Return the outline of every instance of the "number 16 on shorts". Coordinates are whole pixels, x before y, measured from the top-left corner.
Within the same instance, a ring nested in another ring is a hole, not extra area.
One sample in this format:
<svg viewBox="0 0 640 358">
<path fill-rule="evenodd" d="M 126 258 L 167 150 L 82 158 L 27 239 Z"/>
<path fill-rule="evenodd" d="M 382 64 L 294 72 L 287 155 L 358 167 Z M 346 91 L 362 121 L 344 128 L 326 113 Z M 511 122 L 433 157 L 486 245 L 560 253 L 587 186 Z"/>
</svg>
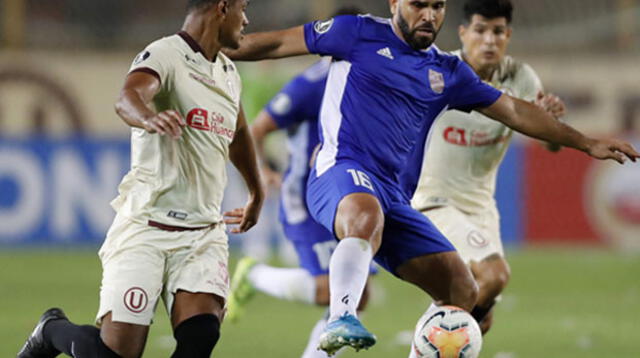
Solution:
<svg viewBox="0 0 640 358">
<path fill-rule="evenodd" d="M 353 169 L 348 169 L 347 172 L 351 175 L 355 185 L 363 187 L 368 189 L 373 192 L 375 192 L 371 181 L 368 175 L 365 173 L 359 170 Z"/>
</svg>

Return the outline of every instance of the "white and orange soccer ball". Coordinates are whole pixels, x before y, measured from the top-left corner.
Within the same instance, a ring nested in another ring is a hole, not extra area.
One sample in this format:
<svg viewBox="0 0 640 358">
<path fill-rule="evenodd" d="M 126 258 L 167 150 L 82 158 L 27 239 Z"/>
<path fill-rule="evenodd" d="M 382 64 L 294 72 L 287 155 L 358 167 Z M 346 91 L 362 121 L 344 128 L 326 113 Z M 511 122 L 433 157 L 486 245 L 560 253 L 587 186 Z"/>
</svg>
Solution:
<svg viewBox="0 0 640 358">
<path fill-rule="evenodd" d="M 480 328 L 474 318 L 467 312 L 460 308 L 453 306 L 442 306 L 427 311 L 420 319 L 416 327 L 412 344 L 412 357 L 423 358 L 478 358 L 482 345 L 482 336 Z"/>
</svg>

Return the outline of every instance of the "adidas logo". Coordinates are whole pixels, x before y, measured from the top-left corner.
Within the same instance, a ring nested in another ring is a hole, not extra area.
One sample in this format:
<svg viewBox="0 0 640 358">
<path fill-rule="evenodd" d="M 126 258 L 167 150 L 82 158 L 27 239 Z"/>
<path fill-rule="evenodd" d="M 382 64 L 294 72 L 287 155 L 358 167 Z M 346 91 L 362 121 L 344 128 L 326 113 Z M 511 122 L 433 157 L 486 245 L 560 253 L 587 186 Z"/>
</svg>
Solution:
<svg viewBox="0 0 640 358">
<path fill-rule="evenodd" d="M 392 60 L 394 59 L 394 57 L 388 47 L 386 47 L 381 49 L 376 53 L 384 57 L 388 58 Z"/>
</svg>

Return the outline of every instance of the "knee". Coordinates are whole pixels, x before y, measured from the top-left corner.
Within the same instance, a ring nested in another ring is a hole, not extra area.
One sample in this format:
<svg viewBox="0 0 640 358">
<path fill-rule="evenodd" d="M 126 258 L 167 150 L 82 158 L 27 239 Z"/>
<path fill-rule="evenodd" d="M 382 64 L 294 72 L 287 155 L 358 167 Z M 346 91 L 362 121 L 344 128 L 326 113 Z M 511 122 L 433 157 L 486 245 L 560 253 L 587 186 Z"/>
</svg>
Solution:
<svg viewBox="0 0 640 358">
<path fill-rule="evenodd" d="M 352 194 L 346 198 L 340 203 L 336 217 L 335 228 L 339 238 L 354 237 L 369 240 L 375 246 L 381 237 L 384 225 L 384 215 L 380 206 L 377 200 L 374 196 L 367 194 Z"/>
<path fill-rule="evenodd" d="M 86 347 L 94 353 L 86 356 L 88 357 L 111 358 L 138 358 L 142 357 L 147 337 L 148 327 L 127 323 L 113 322 L 110 312 L 102 318 L 102 325 L 99 332 L 90 326 L 84 326 L 85 342 L 89 340 L 89 337 L 95 334 L 95 338 L 91 344 L 91 348 Z M 77 346 L 76 350 L 83 350 L 83 347 Z M 76 354 L 77 357 L 86 357 L 82 354 Z"/>
<path fill-rule="evenodd" d="M 503 258 L 481 263 L 474 267 L 474 274 L 480 286 L 481 291 L 481 297 L 483 297 L 487 300 L 493 300 L 505 289 L 509 282 L 511 275 L 510 269 L 507 263 Z"/>
<path fill-rule="evenodd" d="M 501 292 L 502 291 L 506 288 L 509 282 L 511 275 L 510 269 L 506 262 L 505 262 L 503 267 L 496 272 L 494 277 L 495 287 L 495 288 Z"/>
<path fill-rule="evenodd" d="M 220 322 L 216 315 L 210 314 L 202 314 L 190 318 L 179 324 L 175 329 L 174 336 L 177 342 L 176 349 L 171 358 L 209 358 L 220 336 Z"/>
</svg>

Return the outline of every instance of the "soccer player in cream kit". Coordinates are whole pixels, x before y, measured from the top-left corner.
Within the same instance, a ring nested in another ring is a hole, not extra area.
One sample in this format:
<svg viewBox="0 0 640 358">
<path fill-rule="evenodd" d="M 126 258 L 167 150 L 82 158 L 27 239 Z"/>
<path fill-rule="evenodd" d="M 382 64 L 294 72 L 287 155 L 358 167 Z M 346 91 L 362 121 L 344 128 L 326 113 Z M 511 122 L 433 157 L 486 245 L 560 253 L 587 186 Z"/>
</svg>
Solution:
<svg viewBox="0 0 640 358">
<path fill-rule="evenodd" d="M 454 245 L 465 262 L 470 265 L 479 287 L 479 297 L 472 313 L 485 333 L 492 324 L 492 308 L 498 295 L 506 286 L 510 276 L 509 266 L 505 260 L 500 233 L 499 213 L 494 199 L 497 171 L 511 141 L 513 131 L 508 127 L 477 112 L 448 111 L 435 121 L 426 144 L 420 179 L 411 206 L 425 214 Z M 511 25 L 513 7 L 510 0 L 467 0 L 464 4 L 464 22 L 458 30 L 464 48 L 452 53 L 467 62 L 482 79 L 504 92 L 526 101 L 535 102 L 557 117 L 564 115 L 564 104 L 554 95 L 542 95 L 543 87 L 536 73 L 529 65 L 517 61 L 506 53 L 512 30 Z"/>
<path fill-rule="evenodd" d="M 190 0 L 183 29 L 178 34 L 155 41 L 137 56 L 127 76 L 116 107 L 117 114 L 132 127 L 132 152 L 131 169 L 119 187 L 119 196 L 111 203 L 117 214 L 99 254 L 104 268 L 97 319 L 101 329 L 91 326 L 77 326 L 69 321 L 60 309 L 51 309 L 45 313 L 18 357 L 54 357 L 61 353 L 77 358 L 114 357 L 134 358 L 141 357 L 158 299 L 162 297 L 170 317 L 177 345 L 171 358 L 209 357 L 217 341 L 229 284 L 228 269 L 228 242 L 220 206 L 226 182 L 225 164 L 229 158 L 245 179 L 251 197 L 240 216 L 226 222 L 240 225 L 231 232 L 244 232 L 256 223 L 264 196 L 254 149 L 240 100 L 241 82 L 236 66 L 219 50 L 223 47 L 237 47 L 244 27 L 248 24 L 245 14 L 247 0 Z"/>
<path fill-rule="evenodd" d="M 442 0 L 389 0 L 393 18 L 385 19 L 368 16 L 341 16 L 284 30 L 246 35 L 238 50 L 227 53 L 233 60 L 254 60 L 279 58 L 312 53 L 333 56 L 320 116 L 321 147 L 308 181 L 307 202 L 313 218 L 334 234 L 339 242 L 330 260 L 330 319 L 320 339 L 320 348 L 331 355 L 346 345 L 360 350 L 375 345 L 375 338 L 357 319 L 356 309 L 366 283 L 372 259 L 398 277 L 421 288 L 440 304 L 450 304 L 471 311 L 476 303 L 478 290 L 471 273 L 452 245 L 425 216 L 410 206 L 410 198 L 417 185 L 417 176 L 403 174 L 409 166 L 417 166 L 433 121 L 446 109 L 476 110 L 516 130 L 537 138 L 581 150 L 596 158 L 623 161 L 625 155 L 634 161 L 639 155 L 628 143 L 616 140 L 598 140 L 587 137 L 557 120 L 535 105 L 509 96 L 482 82 L 465 63 L 455 56 L 442 53 L 432 44 L 444 21 L 446 2 Z"/>
</svg>

